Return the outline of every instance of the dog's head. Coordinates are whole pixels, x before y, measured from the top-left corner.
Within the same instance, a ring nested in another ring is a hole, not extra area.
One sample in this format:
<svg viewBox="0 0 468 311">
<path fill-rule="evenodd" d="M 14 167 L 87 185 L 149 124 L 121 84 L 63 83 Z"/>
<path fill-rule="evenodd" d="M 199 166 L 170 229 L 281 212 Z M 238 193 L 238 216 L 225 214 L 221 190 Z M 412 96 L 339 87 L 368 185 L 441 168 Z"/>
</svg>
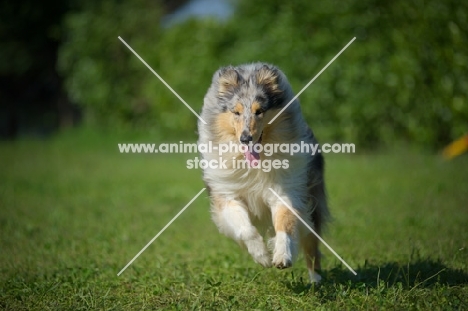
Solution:
<svg viewBox="0 0 468 311">
<path fill-rule="evenodd" d="M 222 68 L 216 72 L 213 81 L 214 90 L 216 93 L 217 103 L 221 111 L 216 121 L 216 125 L 220 134 L 234 136 L 237 141 L 243 144 L 255 144 L 261 142 L 264 127 L 276 114 L 285 104 L 285 97 L 287 92 L 284 88 L 285 78 L 281 71 L 272 65 L 262 64 L 253 64 L 236 67 L 230 66 Z"/>
</svg>

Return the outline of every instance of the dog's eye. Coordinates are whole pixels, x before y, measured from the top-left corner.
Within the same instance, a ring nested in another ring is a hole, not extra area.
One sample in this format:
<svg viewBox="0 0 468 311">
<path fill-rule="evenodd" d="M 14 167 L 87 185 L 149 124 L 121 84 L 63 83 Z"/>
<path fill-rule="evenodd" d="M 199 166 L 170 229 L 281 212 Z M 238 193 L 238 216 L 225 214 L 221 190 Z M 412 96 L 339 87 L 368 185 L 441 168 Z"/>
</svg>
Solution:
<svg viewBox="0 0 468 311">
<path fill-rule="evenodd" d="M 264 112 L 264 111 L 260 109 L 256 111 L 255 114 L 255 115 L 259 116 L 263 114 Z"/>
<path fill-rule="evenodd" d="M 237 116 L 240 116 L 240 112 L 236 111 L 232 112 Z"/>
</svg>

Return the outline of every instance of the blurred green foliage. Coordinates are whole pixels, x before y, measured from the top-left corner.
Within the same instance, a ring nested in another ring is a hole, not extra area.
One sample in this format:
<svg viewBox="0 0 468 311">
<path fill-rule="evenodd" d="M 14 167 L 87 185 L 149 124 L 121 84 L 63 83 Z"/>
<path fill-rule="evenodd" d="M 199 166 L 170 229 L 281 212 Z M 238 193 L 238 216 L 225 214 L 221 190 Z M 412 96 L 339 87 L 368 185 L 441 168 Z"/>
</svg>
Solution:
<svg viewBox="0 0 468 311">
<path fill-rule="evenodd" d="M 66 39 L 60 50 L 60 69 L 66 76 L 68 89 L 73 99 L 85 109 L 87 122 L 114 127 L 133 127 L 146 128 L 165 138 L 196 132 L 196 117 L 116 38 L 121 35 L 197 112 L 201 106 L 212 75 L 220 66 L 264 60 L 279 66 L 289 78 L 296 93 L 340 50 L 355 36 L 356 40 L 300 97 L 306 119 L 322 141 L 335 140 L 354 142 L 363 147 L 371 147 L 403 141 L 427 147 L 440 147 L 468 131 L 468 52 L 468 4 L 457 0 L 379 1 L 375 0 L 325 1 L 237 1 L 234 15 L 226 22 L 211 20 L 190 20 L 165 29 L 160 26 L 161 11 L 153 1 L 143 0 L 128 2 L 107 0 L 68 15 L 66 22 Z"/>
</svg>

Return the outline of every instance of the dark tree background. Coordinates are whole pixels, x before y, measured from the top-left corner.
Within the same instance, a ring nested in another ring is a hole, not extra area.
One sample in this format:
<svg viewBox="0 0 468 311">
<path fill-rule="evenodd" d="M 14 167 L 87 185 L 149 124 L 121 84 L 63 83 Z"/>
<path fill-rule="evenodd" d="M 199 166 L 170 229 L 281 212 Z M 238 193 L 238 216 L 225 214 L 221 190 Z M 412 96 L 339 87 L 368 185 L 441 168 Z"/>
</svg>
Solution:
<svg viewBox="0 0 468 311">
<path fill-rule="evenodd" d="M 51 131 L 59 126 L 68 126 L 73 124 L 77 117 L 77 110 L 68 102 L 62 81 L 56 70 L 57 54 L 60 42 L 62 17 L 69 8 L 69 4 L 65 1 L 48 0 L 39 2 L 25 0 L 27 1 L 2 1 L 0 7 L 0 60 L 0 97 L 2 102 L 0 113 L 0 133 L 2 137 L 13 138 L 17 136 L 20 131 L 32 131 L 42 134 Z"/>
<path fill-rule="evenodd" d="M 0 5 L 0 112 L 0 138 L 13 139 L 21 134 L 26 135 L 43 136 L 59 129 L 76 125 L 81 121 L 82 109 L 79 104 L 73 104 L 70 100 L 64 85 L 64 76 L 57 71 L 58 50 L 65 36 L 63 24 L 64 20 L 67 15 L 89 10 L 93 5 L 94 1 L 52 0 L 37 1 L 29 0 L 15 1 L 1 0 Z M 183 0 L 166 0 L 160 2 L 166 13 L 177 9 L 187 1 Z"/>
<path fill-rule="evenodd" d="M 188 20 L 170 27 L 161 27 L 160 18 L 185 2 L 143 0 L 125 1 L 111 0 L 75 2 L 46 0 L 40 3 L 31 1 L 3 2 L 0 9 L 1 58 L 0 73 L 2 101 L 0 127 L 3 136 L 11 137 L 31 129 L 40 133 L 73 125 L 81 118 L 84 125 L 99 128 L 151 131 L 166 139 L 192 133 L 195 139 L 196 119 L 116 37 L 121 35 L 196 111 L 201 108 L 203 96 L 210 82 L 212 73 L 221 66 L 256 61 L 266 61 L 278 65 L 288 76 L 294 90 L 299 91 L 353 36 L 358 38 L 300 97 L 307 120 L 323 140 L 355 142 L 362 147 L 390 146 L 398 141 L 429 148 L 438 148 L 468 132 L 468 4 L 457 0 L 379 1 L 375 0 L 327 1 L 315 2 L 300 0 L 292 2 L 273 0 L 259 2 L 244 0 L 234 1 L 235 12 L 227 22 L 211 19 Z"/>
</svg>

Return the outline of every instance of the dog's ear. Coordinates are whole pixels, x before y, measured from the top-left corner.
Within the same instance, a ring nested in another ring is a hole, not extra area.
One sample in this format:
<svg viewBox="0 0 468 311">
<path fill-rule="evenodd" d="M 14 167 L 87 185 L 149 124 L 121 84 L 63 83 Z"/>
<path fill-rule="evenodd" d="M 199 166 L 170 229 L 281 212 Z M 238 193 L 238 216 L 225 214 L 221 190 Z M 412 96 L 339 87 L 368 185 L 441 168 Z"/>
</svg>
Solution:
<svg viewBox="0 0 468 311">
<path fill-rule="evenodd" d="M 267 65 L 263 65 L 257 72 L 256 77 L 257 83 L 263 86 L 267 92 L 268 93 L 273 94 L 277 94 L 282 93 L 282 91 L 279 86 L 279 82 L 280 76 L 278 69 L 275 68 Z"/>
<path fill-rule="evenodd" d="M 233 93 L 234 90 L 240 83 L 241 78 L 238 72 L 236 71 L 234 67 L 230 66 L 223 68 L 219 70 L 217 74 L 218 78 L 218 91 L 220 96 L 222 97 Z"/>
</svg>

